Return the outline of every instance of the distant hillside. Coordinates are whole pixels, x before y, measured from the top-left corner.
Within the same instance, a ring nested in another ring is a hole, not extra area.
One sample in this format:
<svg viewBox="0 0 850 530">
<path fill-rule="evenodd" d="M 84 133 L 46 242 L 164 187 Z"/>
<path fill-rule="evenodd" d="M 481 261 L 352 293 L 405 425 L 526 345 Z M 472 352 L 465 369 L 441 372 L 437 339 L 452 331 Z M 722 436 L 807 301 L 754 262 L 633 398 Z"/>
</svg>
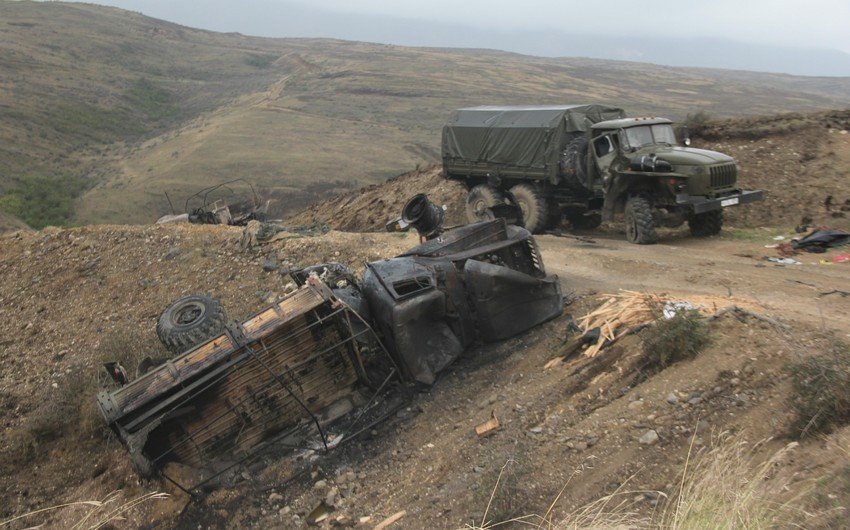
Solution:
<svg viewBox="0 0 850 530">
<path fill-rule="evenodd" d="M 29 230 L 30 228 L 24 222 L 10 214 L 0 211 L 0 234 L 7 232 L 12 232 L 18 230 Z"/>
<path fill-rule="evenodd" d="M 439 161 L 439 129 L 453 107 L 478 104 L 609 102 L 623 106 L 632 114 L 654 113 L 680 118 L 699 109 L 717 117 L 842 108 L 850 104 L 845 80 L 664 67 L 635 63 L 580 59 L 546 59 L 495 51 L 410 48 L 329 40 L 256 38 L 191 29 L 122 10 L 82 4 L 6 2 L 0 4 L 0 149 L 0 207 L 33 225 L 92 222 L 147 222 L 168 211 L 167 191 L 177 209 L 183 209 L 183 199 L 201 187 L 239 177 L 251 180 L 263 193 L 275 199 L 276 214 L 292 211 L 324 196 L 377 182 L 416 166 Z"/>
</svg>

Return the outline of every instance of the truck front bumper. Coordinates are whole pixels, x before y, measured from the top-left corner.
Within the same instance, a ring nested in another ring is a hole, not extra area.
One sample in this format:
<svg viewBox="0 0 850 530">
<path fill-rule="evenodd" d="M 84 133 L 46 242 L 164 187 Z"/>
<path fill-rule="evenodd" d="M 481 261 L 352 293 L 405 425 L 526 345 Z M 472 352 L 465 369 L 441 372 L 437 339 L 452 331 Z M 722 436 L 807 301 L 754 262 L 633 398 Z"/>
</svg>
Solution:
<svg viewBox="0 0 850 530">
<path fill-rule="evenodd" d="M 689 205 L 693 207 L 694 213 L 698 214 L 731 206 L 759 201 L 764 199 L 764 192 L 761 190 L 741 190 L 735 193 L 714 199 L 710 199 L 703 196 L 692 196 L 685 194 L 680 194 L 676 196 L 676 204 L 682 206 Z"/>
</svg>

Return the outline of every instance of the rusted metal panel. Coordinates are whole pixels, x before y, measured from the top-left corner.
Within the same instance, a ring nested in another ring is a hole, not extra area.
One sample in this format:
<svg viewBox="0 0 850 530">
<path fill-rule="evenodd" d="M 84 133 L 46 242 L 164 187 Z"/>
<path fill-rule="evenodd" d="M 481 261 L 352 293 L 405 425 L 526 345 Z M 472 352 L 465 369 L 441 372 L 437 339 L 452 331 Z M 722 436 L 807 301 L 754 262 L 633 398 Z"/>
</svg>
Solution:
<svg viewBox="0 0 850 530">
<path fill-rule="evenodd" d="M 144 476 L 159 473 L 188 490 L 210 480 L 277 441 L 290 448 L 328 447 L 327 426 L 350 412 L 357 401 L 365 401 L 367 387 L 381 383 L 367 379 L 361 354 L 368 343 L 366 363 L 383 355 L 391 367 L 392 361 L 368 326 L 355 330 L 351 309 L 334 297 L 332 291 L 319 281 L 312 280 L 279 303 L 256 314 L 237 326 L 229 326 L 228 332 L 180 356 L 170 363 L 112 393 L 102 393 L 98 400 L 110 425 L 125 444 L 138 471 Z M 172 463 L 196 468 L 195 484 L 180 484 L 164 472 Z M 387 379 L 398 372 L 393 368 L 388 372 Z"/>
<path fill-rule="evenodd" d="M 138 379 L 133 384 L 121 388 L 111 395 L 116 407 L 126 414 L 145 404 L 152 398 L 179 386 L 185 381 L 195 376 L 200 372 L 230 355 L 240 348 L 227 335 L 223 334 L 179 356 Z M 247 340 L 255 340 L 271 329 L 281 325 L 300 314 L 313 309 L 328 299 L 329 294 L 314 286 L 307 285 L 282 301 L 278 305 L 279 311 L 270 308 L 245 321 L 242 325 Z"/>
</svg>

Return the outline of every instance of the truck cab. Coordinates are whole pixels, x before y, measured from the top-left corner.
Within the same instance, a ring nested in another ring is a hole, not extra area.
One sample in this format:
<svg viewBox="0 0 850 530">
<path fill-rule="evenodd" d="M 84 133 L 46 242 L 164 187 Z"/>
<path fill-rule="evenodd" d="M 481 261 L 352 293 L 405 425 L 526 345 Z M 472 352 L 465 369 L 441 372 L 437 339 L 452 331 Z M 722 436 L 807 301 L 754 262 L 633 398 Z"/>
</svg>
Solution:
<svg viewBox="0 0 850 530">
<path fill-rule="evenodd" d="M 678 145 L 672 122 L 668 119 L 655 117 L 613 119 L 595 124 L 589 129 L 588 170 L 589 185 L 602 190 L 604 198 L 602 213 L 604 219 L 612 219 L 615 213 L 625 212 L 627 217 L 627 234 L 630 240 L 640 243 L 655 241 L 654 227 L 658 225 L 677 227 L 687 221 L 695 235 L 711 235 L 719 232 L 722 225 L 722 208 L 762 199 L 762 191 L 744 191 L 737 188 L 738 167 L 733 158 L 722 153 Z M 646 221 L 635 226 L 634 215 L 644 217 Z M 632 209 L 641 209 L 640 213 L 630 212 L 630 200 Z"/>
</svg>

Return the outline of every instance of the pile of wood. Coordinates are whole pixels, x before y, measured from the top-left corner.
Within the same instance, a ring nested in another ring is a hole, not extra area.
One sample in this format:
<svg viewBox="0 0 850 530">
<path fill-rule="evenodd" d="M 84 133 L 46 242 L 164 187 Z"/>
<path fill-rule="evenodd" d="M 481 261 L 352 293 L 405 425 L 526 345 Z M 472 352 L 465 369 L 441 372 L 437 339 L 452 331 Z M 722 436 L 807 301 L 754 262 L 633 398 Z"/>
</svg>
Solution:
<svg viewBox="0 0 850 530">
<path fill-rule="evenodd" d="M 607 299 L 602 305 L 592 312 L 579 319 L 577 323 L 583 334 L 599 327 L 600 332 L 598 340 L 584 351 L 583 355 L 590 357 L 596 356 L 606 343 L 612 343 L 629 334 L 651 323 L 659 317 L 667 300 L 656 294 L 645 293 L 623 290 L 619 293 L 602 295 Z"/>
</svg>

